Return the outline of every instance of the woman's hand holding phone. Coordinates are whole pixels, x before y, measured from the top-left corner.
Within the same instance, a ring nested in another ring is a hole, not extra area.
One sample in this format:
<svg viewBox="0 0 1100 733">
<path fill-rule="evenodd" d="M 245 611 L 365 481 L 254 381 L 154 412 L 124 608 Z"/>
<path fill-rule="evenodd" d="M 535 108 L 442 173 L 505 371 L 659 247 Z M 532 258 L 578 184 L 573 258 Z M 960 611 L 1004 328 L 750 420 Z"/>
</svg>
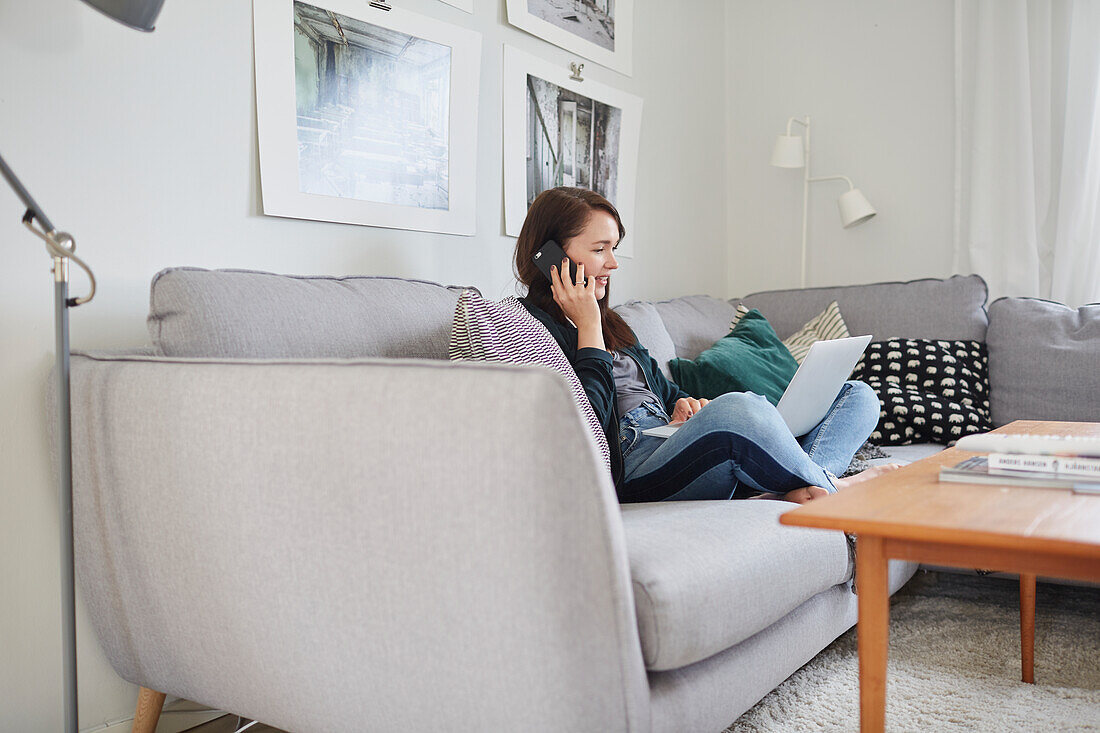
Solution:
<svg viewBox="0 0 1100 733">
<path fill-rule="evenodd" d="M 557 266 L 551 268 L 551 289 L 554 300 L 578 329 L 578 348 L 591 347 L 605 349 L 602 332 L 602 321 L 599 306 L 595 296 L 596 278 L 589 278 L 585 286 L 584 264 L 577 263 L 576 282 L 569 282 L 570 278 L 562 275 L 569 272 L 569 259 L 566 258 Z"/>
</svg>

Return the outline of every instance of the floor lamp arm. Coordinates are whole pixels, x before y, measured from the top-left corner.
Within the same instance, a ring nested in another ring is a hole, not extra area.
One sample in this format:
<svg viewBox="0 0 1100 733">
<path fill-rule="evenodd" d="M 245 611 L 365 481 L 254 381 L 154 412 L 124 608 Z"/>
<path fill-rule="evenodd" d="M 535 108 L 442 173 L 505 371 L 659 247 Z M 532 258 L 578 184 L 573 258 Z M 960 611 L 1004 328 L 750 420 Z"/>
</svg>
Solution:
<svg viewBox="0 0 1100 733">
<path fill-rule="evenodd" d="M 834 180 L 841 180 L 847 183 L 850 190 L 854 188 L 853 182 L 848 177 L 841 175 L 834 175 L 832 176 L 827 176 L 810 178 L 809 182 L 813 183 Z"/>
<path fill-rule="evenodd" d="M 71 260 L 84 271 L 89 279 L 90 287 L 88 295 L 66 300 L 67 305 L 71 307 L 82 305 L 93 299 L 96 288 L 95 277 L 91 270 L 75 253 L 75 242 L 72 236 L 67 233 L 57 231 L 51 222 L 12 170 L 0 155 L 0 177 L 4 178 L 27 209 L 21 221 L 29 230 L 45 242 L 48 253 L 55 260 L 55 281 L 59 274 L 68 282 L 67 262 L 58 266 L 57 260 Z"/>
</svg>

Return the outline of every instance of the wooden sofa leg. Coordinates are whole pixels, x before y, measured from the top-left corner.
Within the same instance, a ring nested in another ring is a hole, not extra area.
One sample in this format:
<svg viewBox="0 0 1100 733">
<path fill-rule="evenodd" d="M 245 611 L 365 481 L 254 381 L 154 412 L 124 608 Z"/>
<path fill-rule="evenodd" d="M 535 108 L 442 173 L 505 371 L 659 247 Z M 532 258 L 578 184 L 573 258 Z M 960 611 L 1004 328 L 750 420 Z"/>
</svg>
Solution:
<svg viewBox="0 0 1100 733">
<path fill-rule="evenodd" d="M 163 706 L 167 694 L 144 687 L 140 687 L 132 729 L 132 733 L 155 733 L 157 725 Z"/>
</svg>

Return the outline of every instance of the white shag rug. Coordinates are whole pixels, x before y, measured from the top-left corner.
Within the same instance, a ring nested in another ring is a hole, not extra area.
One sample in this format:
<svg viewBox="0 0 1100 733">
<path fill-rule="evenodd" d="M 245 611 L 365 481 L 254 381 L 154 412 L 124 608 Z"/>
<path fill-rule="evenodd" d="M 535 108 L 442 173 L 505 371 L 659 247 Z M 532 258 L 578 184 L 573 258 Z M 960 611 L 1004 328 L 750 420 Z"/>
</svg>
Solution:
<svg viewBox="0 0 1100 733">
<path fill-rule="evenodd" d="M 1021 682 L 1018 595 L 1018 582 L 1003 579 L 921 571 L 892 599 L 886 711 L 887 731 L 1100 731 L 1100 589 L 1039 583 L 1037 598 L 1034 686 Z M 832 732 L 860 730 L 857 637 L 853 627 L 731 725 L 726 733 Z"/>
</svg>

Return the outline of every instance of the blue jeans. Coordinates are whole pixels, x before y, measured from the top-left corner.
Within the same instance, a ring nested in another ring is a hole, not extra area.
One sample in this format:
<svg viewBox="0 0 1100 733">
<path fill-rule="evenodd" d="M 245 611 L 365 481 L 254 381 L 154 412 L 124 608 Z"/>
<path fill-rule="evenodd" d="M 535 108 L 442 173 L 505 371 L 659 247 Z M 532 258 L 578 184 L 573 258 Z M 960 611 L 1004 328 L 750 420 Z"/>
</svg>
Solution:
<svg viewBox="0 0 1100 733">
<path fill-rule="evenodd" d="M 780 494 L 808 485 L 819 486 L 833 493 L 835 476 L 845 472 L 854 455 L 876 426 L 881 406 L 872 388 L 859 381 L 849 381 L 843 386 L 823 420 L 806 435 L 795 438 L 768 399 L 752 393 L 729 393 L 712 400 L 668 439 L 643 435 L 641 431 L 670 422 L 662 407 L 649 403 L 633 409 L 619 420 L 620 443 L 624 464 L 624 478 L 620 493 L 624 501 L 692 500 L 745 498 L 760 492 Z"/>
</svg>

